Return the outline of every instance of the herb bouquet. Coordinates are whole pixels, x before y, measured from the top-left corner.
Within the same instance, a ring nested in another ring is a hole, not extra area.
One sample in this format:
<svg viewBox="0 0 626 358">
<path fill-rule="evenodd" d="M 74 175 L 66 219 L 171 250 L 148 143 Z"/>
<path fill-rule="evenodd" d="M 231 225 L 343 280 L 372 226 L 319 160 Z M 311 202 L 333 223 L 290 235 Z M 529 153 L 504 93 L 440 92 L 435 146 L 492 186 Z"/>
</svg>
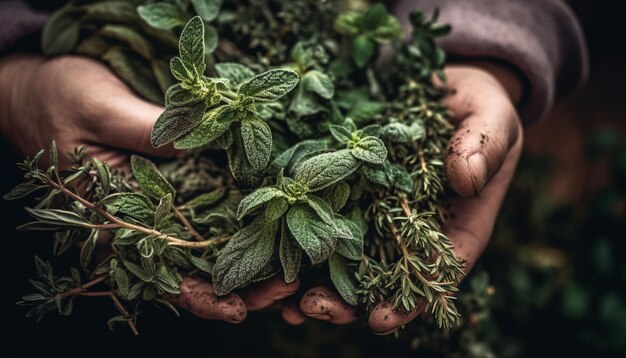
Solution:
<svg viewBox="0 0 626 358">
<path fill-rule="evenodd" d="M 208 0 L 174 1 L 75 1 L 54 13 L 44 29 L 42 44 L 46 54 L 78 53 L 101 59 L 143 98 L 166 106 L 154 126 L 151 139 L 155 148 L 172 142 L 175 148 L 189 150 L 184 158 L 157 166 L 143 157 L 132 156 L 132 177 L 88 155 L 83 147 L 71 154 L 75 165 L 70 170 L 59 170 L 55 143 L 49 150 L 49 169 L 38 167 L 44 151 L 18 165 L 25 171 L 25 181 L 4 197 L 12 200 L 36 191 L 42 193 L 35 207 L 27 209 L 35 220 L 19 228 L 54 231 L 54 254 L 62 254 L 76 243 L 81 246 L 80 269 L 71 268 L 71 276 L 55 276 L 49 263 L 35 258 L 40 278 L 31 282 L 38 292 L 24 296 L 22 303 L 34 306 L 28 315 L 38 317 L 55 310 L 64 315 L 71 313 L 75 296 L 108 295 L 121 313 L 110 321 L 126 323 L 134 330 L 139 305 L 148 302 L 173 307 L 167 297 L 180 294 L 180 283 L 184 274 L 210 280 L 219 296 L 280 274 L 289 283 L 301 275 L 313 283 L 332 283 L 346 302 L 368 310 L 383 300 L 390 300 L 397 310 L 412 311 L 423 300 L 441 328 L 457 325 L 459 316 L 452 299 L 463 273 L 463 263 L 454 256 L 451 243 L 441 232 L 445 183 L 442 160 L 444 149 L 453 129 L 442 101 L 447 92 L 434 83 L 435 76 L 443 80 L 444 53 L 434 42 L 450 29 L 416 11 L 410 17 L 413 28 L 409 41 L 403 41 L 403 28 L 381 3 L 351 11 L 354 2 L 308 0 L 234 1 Z M 392 44 L 396 51 L 382 68 L 374 66 L 379 44 Z M 102 256 L 95 250 L 103 236 L 110 239 L 110 249 Z M 108 285 L 107 291 L 89 292 L 90 286 Z"/>
</svg>

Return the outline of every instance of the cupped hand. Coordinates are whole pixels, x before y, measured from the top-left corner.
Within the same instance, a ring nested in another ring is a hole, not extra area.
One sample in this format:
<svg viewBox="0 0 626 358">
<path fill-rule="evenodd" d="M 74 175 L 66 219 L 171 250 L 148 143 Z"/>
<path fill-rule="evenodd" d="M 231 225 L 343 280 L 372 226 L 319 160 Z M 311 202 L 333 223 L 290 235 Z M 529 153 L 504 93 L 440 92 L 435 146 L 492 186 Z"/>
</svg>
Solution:
<svg viewBox="0 0 626 358">
<path fill-rule="evenodd" d="M 452 201 L 450 216 L 443 229 L 455 247 L 455 254 L 466 262 L 466 271 L 469 272 L 479 258 L 491 236 L 497 215 L 514 173 L 521 152 L 523 136 L 521 124 L 514 105 L 520 100 L 522 87 L 518 76 L 505 67 L 488 63 L 474 63 L 470 65 L 456 65 L 446 67 L 447 86 L 455 91 L 447 99 L 447 104 L 452 111 L 457 129 L 446 150 L 445 167 L 450 186 L 460 195 Z M 300 309 L 305 315 L 338 324 L 349 323 L 357 318 L 355 309 L 346 303 L 334 292 L 325 287 L 315 287 L 305 293 L 300 303 Z M 409 313 L 393 310 L 391 302 L 383 302 L 376 306 L 370 314 L 368 321 L 371 329 L 377 334 L 389 334 L 411 321 L 426 309 L 425 302 L 417 309 Z"/>
<path fill-rule="evenodd" d="M 163 108 L 140 98 L 104 65 L 94 60 L 77 56 L 62 56 L 50 59 L 32 55 L 13 55 L 0 59 L 0 128 L 4 137 L 9 141 L 19 154 L 32 156 L 43 148 L 47 148 L 54 138 L 59 149 L 59 162 L 61 167 L 68 167 L 71 163 L 67 152 L 80 145 L 88 145 L 89 153 L 115 167 L 127 165 L 131 153 L 140 153 L 153 156 L 171 157 L 177 154 L 172 146 L 155 149 L 150 142 L 151 129 Z M 181 283 L 181 295 L 170 298 L 172 302 L 203 318 L 239 322 L 246 318 L 247 311 L 264 308 L 276 301 L 295 293 L 299 285 L 297 281 L 289 284 L 276 279 L 253 285 L 239 293 L 218 297 L 208 282 L 192 277 L 185 277 Z"/>
</svg>

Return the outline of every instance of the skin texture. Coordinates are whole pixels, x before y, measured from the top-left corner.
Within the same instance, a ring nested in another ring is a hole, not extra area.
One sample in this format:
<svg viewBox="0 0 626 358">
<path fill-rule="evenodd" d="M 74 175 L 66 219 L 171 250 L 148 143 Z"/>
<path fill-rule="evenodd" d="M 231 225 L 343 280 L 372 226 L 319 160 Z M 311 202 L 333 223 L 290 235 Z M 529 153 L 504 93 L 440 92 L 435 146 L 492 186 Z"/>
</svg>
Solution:
<svg viewBox="0 0 626 358">
<path fill-rule="evenodd" d="M 514 106 L 521 98 L 522 88 L 520 79 L 506 67 L 485 62 L 475 62 L 464 65 L 451 65 L 446 68 L 447 86 L 455 91 L 447 100 L 447 104 L 453 112 L 457 130 L 451 140 L 446 152 L 445 163 L 446 172 L 451 186 L 459 195 L 451 204 L 450 218 L 443 229 L 454 245 L 456 255 L 467 261 L 467 273 L 472 268 L 482 253 L 491 236 L 496 217 L 515 171 L 522 147 L 523 136 L 521 124 Z M 339 298 L 337 294 L 325 287 L 314 287 L 304 294 L 300 307 L 305 315 L 338 324 L 348 323 L 357 319 L 354 310 Z M 391 303 L 383 302 L 374 308 L 367 322 L 376 334 L 390 334 L 420 315 L 426 308 L 426 301 L 417 310 L 407 313 L 393 310 Z M 311 297 L 317 297 L 318 305 L 312 303 Z M 320 308 L 322 300 L 324 309 Z"/>
<path fill-rule="evenodd" d="M 128 168 L 129 155 L 134 151 L 152 156 L 173 157 L 178 153 L 170 146 L 154 149 L 150 143 L 150 135 L 153 124 L 164 108 L 142 100 L 100 62 L 77 56 L 62 56 L 51 59 L 33 55 L 13 55 L 0 59 L 0 130 L 20 156 L 33 155 L 41 148 L 48 148 L 52 139 L 56 140 L 59 151 L 59 162 L 61 167 L 69 166 L 70 162 L 66 152 L 80 145 L 88 145 L 90 154 L 114 166 Z M 210 283 L 187 276 L 181 284 L 181 295 L 171 301 L 203 318 L 239 323 L 245 318 L 248 310 L 261 309 L 295 292 L 300 284 L 296 282 L 289 284 L 274 279 L 241 291 L 241 295 L 231 294 L 217 298 Z"/>
</svg>

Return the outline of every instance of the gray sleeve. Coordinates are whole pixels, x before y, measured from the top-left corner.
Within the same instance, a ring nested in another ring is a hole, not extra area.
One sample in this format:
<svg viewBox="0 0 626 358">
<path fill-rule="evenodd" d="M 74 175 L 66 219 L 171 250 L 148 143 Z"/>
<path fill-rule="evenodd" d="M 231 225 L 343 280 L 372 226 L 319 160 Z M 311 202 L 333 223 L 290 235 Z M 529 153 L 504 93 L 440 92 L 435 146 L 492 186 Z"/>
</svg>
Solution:
<svg viewBox="0 0 626 358">
<path fill-rule="evenodd" d="M 16 43 L 23 38 L 37 31 L 42 28 L 47 18 L 46 14 L 33 10 L 25 1 L 15 0 L 0 0 L 0 51 L 4 51 Z"/>
<path fill-rule="evenodd" d="M 442 39 L 440 43 L 445 50 L 455 56 L 491 59 L 504 61 L 518 68 L 525 76 L 530 86 L 518 111 L 526 125 L 544 117 L 550 109 L 556 97 L 577 89 L 588 77 L 588 58 L 585 40 L 581 27 L 571 9 L 562 0 L 400 0 L 395 5 L 394 14 L 401 14 L 403 23 L 408 23 L 407 14 L 416 6 L 428 14 L 438 7 L 441 13 L 439 22 L 452 24 L 453 30 L 452 34 Z"/>
</svg>

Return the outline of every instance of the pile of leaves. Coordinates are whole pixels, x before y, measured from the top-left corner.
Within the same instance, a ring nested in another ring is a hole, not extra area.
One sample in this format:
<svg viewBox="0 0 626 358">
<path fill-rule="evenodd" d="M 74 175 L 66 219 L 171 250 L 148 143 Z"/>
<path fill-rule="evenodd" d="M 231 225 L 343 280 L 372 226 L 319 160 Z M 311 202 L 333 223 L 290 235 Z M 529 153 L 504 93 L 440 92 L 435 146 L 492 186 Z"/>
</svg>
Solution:
<svg viewBox="0 0 626 358">
<path fill-rule="evenodd" d="M 36 220 L 19 228 L 54 231 L 54 252 L 59 256 L 76 244 L 81 247 L 79 269 L 72 268 L 70 276 L 55 276 L 49 263 L 36 259 L 40 277 L 32 282 L 38 292 L 25 296 L 22 303 L 33 306 L 28 316 L 41 317 L 51 310 L 70 315 L 76 296 L 109 296 L 120 312 L 110 323 L 123 322 L 134 330 L 140 303 L 151 302 L 175 309 L 166 297 L 178 294 L 182 275 L 198 276 L 212 282 L 218 295 L 279 275 L 290 283 L 300 275 L 313 283 L 332 283 L 346 302 L 368 310 L 381 301 L 389 299 L 397 310 L 413 311 L 423 299 L 439 327 L 447 329 L 458 324 L 460 317 L 453 301 L 464 267 L 440 227 L 446 215 L 441 205 L 446 194 L 442 155 L 453 129 L 443 102 L 447 90 L 434 84 L 436 76 L 442 81 L 445 54 L 434 42 L 451 29 L 416 11 L 409 16 L 412 28 L 408 41 L 399 21 L 381 3 L 352 11 L 350 2 L 306 0 L 234 1 L 207 0 L 175 1 L 73 1 L 53 14 L 44 29 L 41 46 L 48 55 L 76 53 L 101 59 L 141 97 L 166 107 L 153 128 L 151 142 L 156 147 L 173 143 L 175 148 L 189 150 L 184 158 L 157 166 L 147 159 L 133 155 L 131 177 L 94 158 L 89 159 L 84 147 L 72 153 L 74 167 L 60 171 L 54 142 L 48 153 L 49 168 L 39 168 L 44 151 L 18 165 L 25 171 L 25 181 L 4 197 L 13 200 L 37 191 L 42 194 L 33 208 L 26 209 Z M 390 44 L 395 49 L 383 68 L 376 67 L 380 44 Z M 108 286 L 105 291 L 89 291 L 95 285 Z"/>
</svg>

